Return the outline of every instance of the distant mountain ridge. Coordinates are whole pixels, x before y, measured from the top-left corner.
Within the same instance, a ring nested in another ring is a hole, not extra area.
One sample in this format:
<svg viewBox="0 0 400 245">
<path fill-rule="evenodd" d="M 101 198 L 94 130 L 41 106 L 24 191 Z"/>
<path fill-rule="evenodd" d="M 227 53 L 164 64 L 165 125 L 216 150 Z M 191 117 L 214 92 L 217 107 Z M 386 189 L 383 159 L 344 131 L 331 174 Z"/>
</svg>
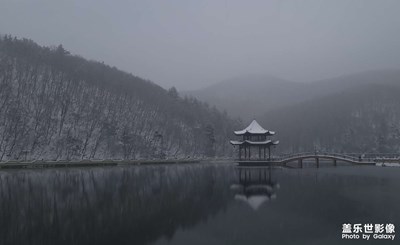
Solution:
<svg viewBox="0 0 400 245">
<path fill-rule="evenodd" d="M 263 114 L 267 111 L 319 98 L 332 94 L 345 91 L 349 89 L 354 89 L 359 86 L 367 84 L 385 84 L 400 85 L 400 70 L 391 69 L 393 70 L 381 70 L 361 72 L 354 74 L 339 76 L 334 78 L 305 83 L 296 82 L 292 82 L 275 77 L 259 75 L 255 76 L 243 76 L 221 82 L 199 90 L 183 92 L 185 94 L 194 97 L 215 106 L 221 110 L 226 110 L 228 114 L 234 117 L 240 117 L 244 120 L 249 120 Z"/>
<path fill-rule="evenodd" d="M 215 103 L 218 108 L 226 110 L 232 116 L 242 117 L 245 125 L 255 118 L 267 129 L 277 131 L 276 138 L 281 142 L 275 151 L 288 153 L 319 150 L 323 151 L 384 153 L 400 151 L 400 70 L 379 70 L 347 75 L 315 82 L 305 83 L 297 83 L 285 81 L 280 79 L 259 81 L 245 80 L 221 83 L 199 91 L 193 91 L 192 95 L 200 99 L 208 98 L 207 102 L 211 104 Z"/>
<path fill-rule="evenodd" d="M 277 136 L 281 143 L 277 151 L 286 153 L 318 150 L 323 152 L 370 153 L 400 153 L 400 87 L 396 84 L 375 84 L 367 83 L 346 91 L 339 92 L 320 98 L 270 111 L 259 118 L 260 122 L 272 129 L 277 131 Z"/>
<path fill-rule="evenodd" d="M 356 89 L 361 86 L 374 84 L 379 85 L 389 85 L 400 86 L 400 69 L 387 69 L 385 70 L 375 70 L 367 71 L 339 76 L 333 78 L 316 81 L 308 83 L 307 84 L 313 86 L 310 90 L 310 97 L 321 97 L 339 92 L 342 92 L 353 89 Z"/>
<path fill-rule="evenodd" d="M 302 84 L 288 81 L 274 77 L 257 75 L 258 76 L 243 77 L 239 77 L 221 82 L 200 90 L 183 92 L 183 94 L 194 97 L 215 106 L 221 110 L 226 110 L 229 115 L 233 117 L 240 117 L 244 119 L 249 119 L 278 106 L 285 105 L 298 102 L 303 100 L 302 96 L 306 91 L 307 87 Z"/>
</svg>

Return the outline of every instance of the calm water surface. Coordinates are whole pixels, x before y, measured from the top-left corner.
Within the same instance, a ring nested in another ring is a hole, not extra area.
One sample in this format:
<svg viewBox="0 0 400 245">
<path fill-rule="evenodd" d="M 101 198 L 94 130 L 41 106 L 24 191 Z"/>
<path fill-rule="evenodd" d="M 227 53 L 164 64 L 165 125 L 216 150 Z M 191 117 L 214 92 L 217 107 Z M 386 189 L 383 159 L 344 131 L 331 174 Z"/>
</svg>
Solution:
<svg viewBox="0 0 400 245">
<path fill-rule="evenodd" d="M 231 164 L 194 164 L 190 165 L 176 165 L 98 168 L 0 171 L 0 244 L 150 244 L 154 245 L 193 244 L 351 244 L 399 244 L 400 236 L 393 241 L 345 241 L 341 239 L 342 223 L 392 223 L 400 227 L 400 168 L 370 167 L 330 167 L 295 169 L 239 169 Z"/>
</svg>

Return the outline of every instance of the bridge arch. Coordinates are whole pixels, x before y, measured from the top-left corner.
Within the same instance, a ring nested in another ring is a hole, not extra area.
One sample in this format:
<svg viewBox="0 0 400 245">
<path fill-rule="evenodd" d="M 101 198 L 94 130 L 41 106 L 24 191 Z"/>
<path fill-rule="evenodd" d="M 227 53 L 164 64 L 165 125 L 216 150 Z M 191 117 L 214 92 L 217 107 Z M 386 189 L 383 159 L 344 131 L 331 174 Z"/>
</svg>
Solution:
<svg viewBox="0 0 400 245">
<path fill-rule="evenodd" d="M 319 165 L 319 160 L 323 159 L 324 160 L 332 160 L 335 166 L 336 165 L 337 161 L 348 162 L 346 163 L 357 164 L 375 164 L 375 163 L 372 159 L 359 158 L 351 156 L 336 154 L 309 154 L 305 153 L 307 154 L 298 154 L 291 156 L 281 157 L 277 162 L 281 163 L 281 164 L 285 165 L 292 162 L 298 162 L 302 165 L 303 161 L 306 160 L 311 159 L 315 159 L 317 165 Z"/>
</svg>

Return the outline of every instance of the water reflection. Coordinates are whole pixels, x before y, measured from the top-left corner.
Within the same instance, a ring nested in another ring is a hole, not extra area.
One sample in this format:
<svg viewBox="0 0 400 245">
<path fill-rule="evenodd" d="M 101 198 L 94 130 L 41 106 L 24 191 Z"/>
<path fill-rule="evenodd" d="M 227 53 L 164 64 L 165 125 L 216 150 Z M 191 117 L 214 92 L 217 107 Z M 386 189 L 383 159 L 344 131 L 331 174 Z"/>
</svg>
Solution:
<svg viewBox="0 0 400 245">
<path fill-rule="evenodd" d="M 232 202 L 228 202 L 228 206 L 224 212 L 220 212 L 206 223 L 199 223 L 191 229 L 186 230 L 178 229 L 171 240 L 159 239 L 153 245 L 217 245 L 224 244 L 235 245 L 250 244 L 254 245 L 275 244 L 351 244 L 355 241 L 346 241 L 341 239 L 342 223 L 387 223 L 400 224 L 400 196 L 396 195 L 400 186 L 400 173 L 395 169 L 353 166 L 355 167 L 327 167 L 295 169 L 291 168 L 255 169 L 238 169 L 230 187 Z M 380 244 L 381 240 L 359 241 L 364 244 Z"/>
<path fill-rule="evenodd" d="M 397 169 L 366 167 L 345 167 L 289 169 L 276 168 L 246 169 L 236 168 L 231 164 L 195 164 L 182 165 L 46 170 L 0 171 L 0 244 L 142 244 L 165 245 L 207 244 L 211 245 L 268 244 L 314 244 L 341 244 L 341 228 L 343 223 L 400 223 L 400 196 L 396 194 L 400 187 L 400 173 Z"/>
<path fill-rule="evenodd" d="M 229 174 L 231 170 L 230 165 L 220 166 L 206 165 L 128 167 L 124 168 L 109 168 L 31 171 L 0 172 L 0 244 L 147 244 L 161 237 L 171 238 L 177 229 L 187 229 L 225 209 L 230 198 L 229 185 L 232 181 L 233 175 Z"/>
<path fill-rule="evenodd" d="M 240 167 L 236 168 L 238 182 L 231 185 L 231 189 L 235 191 L 235 200 L 242 201 L 246 203 L 254 210 L 258 210 L 261 205 L 266 202 L 270 200 L 277 199 L 276 190 L 280 188 L 279 182 L 272 180 L 272 173 L 273 169 L 270 167 L 250 168 Z"/>
</svg>

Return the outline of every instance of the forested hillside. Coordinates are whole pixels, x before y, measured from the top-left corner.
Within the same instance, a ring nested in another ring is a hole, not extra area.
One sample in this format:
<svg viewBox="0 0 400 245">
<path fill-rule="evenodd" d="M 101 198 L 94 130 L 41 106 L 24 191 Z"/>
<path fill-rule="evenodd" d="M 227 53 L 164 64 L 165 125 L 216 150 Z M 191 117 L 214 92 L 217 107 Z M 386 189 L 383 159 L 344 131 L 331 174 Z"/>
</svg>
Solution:
<svg viewBox="0 0 400 245">
<path fill-rule="evenodd" d="M 277 148 L 277 152 L 288 152 L 311 151 L 315 150 L 333 152 L 398 153 L 400 149 L 400 83 L 387 83 L 377 80 L 376 84 L 366 84 L 358 86 L 343 92 L 334 93 L 325 97 L 271 111 L 265 114 L 260 121 L 269 128 L 277 131 L 276 138 L 280 140 L 280 144 Z"/>
<path fill-rule="evenodd" d="M 42 47 L 30 40 L 13 38 L 9 36 L 2 36 L 0 40 L 0 160 L 21 159 L 119 159 L 202 156 L 230 156 L 232 148 L 227 143 L 235 124 L 225 115 L 193 98 L 181 98 L 174 87 L 167 91 L 155 84 L 99 62 L 86 60 L 81 57 L 72 55 L 61 46 L 53 48 Z"/>
</svg>

